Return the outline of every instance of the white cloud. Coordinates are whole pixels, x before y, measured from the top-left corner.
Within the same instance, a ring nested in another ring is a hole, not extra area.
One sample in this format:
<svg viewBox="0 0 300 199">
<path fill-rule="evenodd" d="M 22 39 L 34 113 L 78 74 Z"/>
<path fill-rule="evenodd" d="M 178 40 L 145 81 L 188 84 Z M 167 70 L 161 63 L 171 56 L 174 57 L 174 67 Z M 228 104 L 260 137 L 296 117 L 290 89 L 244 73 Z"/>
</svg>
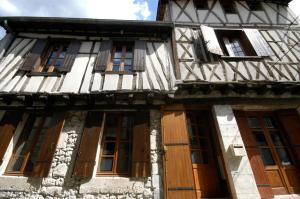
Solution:
<svg viewBox="0 0 300 199">
<path fill-rule="evenodd" d="M 25 16 L 46 16 L 67 17 L 90 18 L 113 19 L 129 19 L 133 20 L 142 19 L 149 19 L 151 12 L 150 14 L 149 6 L 147 0 L 53 0 L 49 1 L 35 0 L 0 0 L 0 15 L 5 16 L 12 16 L 16 15 Z"/>
</svg>

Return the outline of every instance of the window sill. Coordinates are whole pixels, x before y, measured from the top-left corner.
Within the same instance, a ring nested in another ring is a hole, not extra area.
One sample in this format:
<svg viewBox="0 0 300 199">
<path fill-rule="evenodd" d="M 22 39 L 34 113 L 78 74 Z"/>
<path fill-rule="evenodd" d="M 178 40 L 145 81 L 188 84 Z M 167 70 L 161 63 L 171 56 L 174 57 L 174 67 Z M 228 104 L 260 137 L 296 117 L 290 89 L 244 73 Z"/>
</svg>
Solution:
<svg viewBox="0 0 300 199">
<path fill-rule="evenodd" d="M 136 73 L 137 72 L 129 71 L 106 71 L 101 74 L 112 74 L 127 75 L 135 75 Z"/>
<path fill-rule="evenodd" d="M 38 76 L 53 77 L 60 77 L 61 75 L 61 73 L 55 72 L 30 72 L 26 74 L 26 75 L 30 77 L 33 76 Z"/>
<path fill-rule="evenodd" d="M 234 60 L 232 61 L 239 60 L 260 60 L 266 58 L 262 56 L 221 56 L 221 59 L 228 60 Z"/>
</svg>

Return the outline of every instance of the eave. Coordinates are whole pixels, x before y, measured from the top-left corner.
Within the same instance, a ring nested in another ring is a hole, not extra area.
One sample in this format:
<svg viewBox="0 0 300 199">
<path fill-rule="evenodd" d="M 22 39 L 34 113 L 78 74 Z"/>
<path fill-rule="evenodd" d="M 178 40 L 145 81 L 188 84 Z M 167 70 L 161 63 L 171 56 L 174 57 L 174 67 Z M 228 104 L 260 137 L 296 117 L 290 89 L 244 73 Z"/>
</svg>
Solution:
<svg viewBox="0 0 300 199">
<path fill-rule="evenodd" d="M 146 36 L 149 37 L 168 37 L 172 29 L 172 24 L 167 22 L 146 21 L 126 20 L 107 20 L 99 19 L 77 18 L 70 18 L 48 17 L 0 17 L 0 26 L 4 27 L 7 32 L 12 32 L 16 33 L 23 32 L 40 33 L 63 34 L 79 35 L 94 36 L 124 37 L 123 36 L 129 37 L 133 36 L 140 37 Z"/>
</svg>

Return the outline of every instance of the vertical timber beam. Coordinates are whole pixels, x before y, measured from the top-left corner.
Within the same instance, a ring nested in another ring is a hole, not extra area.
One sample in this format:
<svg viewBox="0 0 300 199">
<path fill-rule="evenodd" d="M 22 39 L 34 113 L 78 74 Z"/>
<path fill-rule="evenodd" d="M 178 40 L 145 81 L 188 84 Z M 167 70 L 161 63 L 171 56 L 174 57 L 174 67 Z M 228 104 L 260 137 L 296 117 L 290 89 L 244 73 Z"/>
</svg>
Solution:
<svg viewBox="0 0 300 199">
<path fill-rule="evenodd" d="M 232 144 L 237 144 L 241 145 L 245 148 L 233 111 L 230 105 L 214 105 L 212 109 L 213 114 L 219 140 L 221 148 L 225 163 L 225 168 L 227 171 L 227 177 L 232 195 L 232 198 L 239 199 L 244 199 L 248 198 L 255 199 L 260 199 L 260 195 L 256 185 L 255 179 L 251 167 L 250 162 L 247 155 L 240 157 L 236 157 L 232 154 L 230 146 Z"/>
<path fill-rule="evenodd" d="M 175 76 L 177 80 L 181 79 L 180 69 L 178 56 L 177 51 L 176 39 L 175 30 L 175 26 L 174 24 L 172 31 L 171 44 L 172 42 L 172 52 L 175 65 Z"/>
</svg>

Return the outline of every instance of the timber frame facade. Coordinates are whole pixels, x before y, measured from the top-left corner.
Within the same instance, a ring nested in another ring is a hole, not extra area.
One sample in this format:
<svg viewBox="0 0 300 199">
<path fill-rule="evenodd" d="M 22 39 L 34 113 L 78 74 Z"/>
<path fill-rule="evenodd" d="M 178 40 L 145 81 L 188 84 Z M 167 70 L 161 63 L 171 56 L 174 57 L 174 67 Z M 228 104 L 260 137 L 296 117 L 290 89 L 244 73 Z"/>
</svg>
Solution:
<svg viewBox="0 0 300 199">
<path fill-rule="evenodd" d="M 0 17 L 0 24 L 8 32 L 0 42 L 0 198 L 150 198 L 154 199 L 247 198 L 289 198 L 300 197 L 300 51 L 300 27 L 296 17 L 288 8 L 289 0 L 248 0 L 242 1 L 220 0 L 159 0 L 156 22 L 60 18 L 12 17 Z"/>
</svg>

